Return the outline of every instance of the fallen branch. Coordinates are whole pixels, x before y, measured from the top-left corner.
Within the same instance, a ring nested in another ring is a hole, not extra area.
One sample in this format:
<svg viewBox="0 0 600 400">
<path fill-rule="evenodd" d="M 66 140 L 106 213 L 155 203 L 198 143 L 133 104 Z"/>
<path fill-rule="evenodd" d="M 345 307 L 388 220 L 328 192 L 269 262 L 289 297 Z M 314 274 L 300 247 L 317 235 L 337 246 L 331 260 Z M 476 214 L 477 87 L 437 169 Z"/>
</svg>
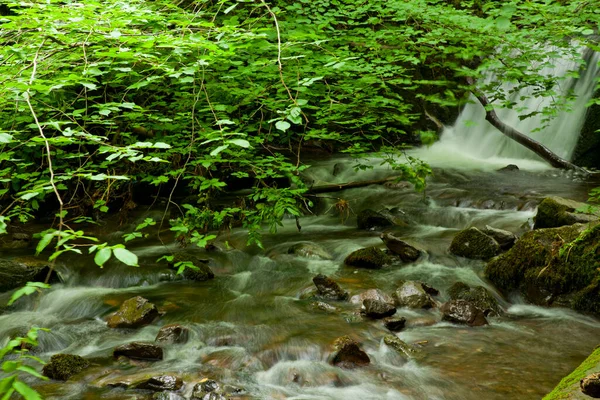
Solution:
<svg viewBox="0 0 600 400">
<path fill-rule="evenodd" d="M 532 151 L 554 167 L 557 168 L 573 170 L 587 174 L 590 172 L 562 158 L 541 143 L 529 137 L 506 124 L 500 120 L 488 98 L 478 89 L 475 88 L 471 90 L 476 97 L 485 109 L 486 115 L 486 120 L 503 134 Z M 467 82 L 474 86 L 475 82 L 472 78 L 467 77 Z"/>
</svg>

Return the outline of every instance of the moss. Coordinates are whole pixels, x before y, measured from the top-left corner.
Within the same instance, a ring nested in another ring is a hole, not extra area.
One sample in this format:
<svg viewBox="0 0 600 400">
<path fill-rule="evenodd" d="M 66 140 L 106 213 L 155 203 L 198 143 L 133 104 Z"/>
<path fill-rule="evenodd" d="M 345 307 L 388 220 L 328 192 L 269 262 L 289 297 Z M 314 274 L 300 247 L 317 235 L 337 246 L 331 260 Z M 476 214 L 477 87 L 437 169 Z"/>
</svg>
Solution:
<svg viewBox="0 0 600 400">
<path fill-rule="evenodd" d="M 599 347 L 570 374 L 561 380 L 559 384 L 555 387 L 553 391 L 544 397 L 543 400 L 555 400 L 572 398 L 572 394 L 579 393 L 579 381 L 591 373 L 600 371 L 600 347 Z"/>
<path fill-rule="evenodd" d="M 369 247 L 367 248 L 360 249 L 348 255 L 344 261 L 346 265 L 355 267 L 371 269 L 378 269 L 389 263 L 390 261 L 389 257 L 380 249 L 376 247 Z"/>
<path fill-rule="evenodd" d="M 450 252 L 459 256 L 474 259 L 489 259 L 499 253 L 500 249 L 499 244 L 491 237 L 485 234 L 476 228 L 473 227 L 459 232 L 454 238 L 449 249 Z"/>
<path fill-rule="evenodd" d="M 472 288 L 462 282 L 457 282 L 451 286 L 448 292 L 449 295 L 452 300 L 465 300 L 471 303 L 476 307 L 483 311 L 487 317 L 487 315 L 496 316 L 501 314 L 502 310 L 497 301 L 483 286 L 476 286 Z"/>
<path fill-rule="evenodd" d="M 68 354 L 57 354 L 52 356 L 48 364 L 43 367 L 43 374 L 48 377 L 57 380 L 67 381 L 72 376 L 82 371 L 89 366 L 89 362 L 80 356 Z"/>
</svg>

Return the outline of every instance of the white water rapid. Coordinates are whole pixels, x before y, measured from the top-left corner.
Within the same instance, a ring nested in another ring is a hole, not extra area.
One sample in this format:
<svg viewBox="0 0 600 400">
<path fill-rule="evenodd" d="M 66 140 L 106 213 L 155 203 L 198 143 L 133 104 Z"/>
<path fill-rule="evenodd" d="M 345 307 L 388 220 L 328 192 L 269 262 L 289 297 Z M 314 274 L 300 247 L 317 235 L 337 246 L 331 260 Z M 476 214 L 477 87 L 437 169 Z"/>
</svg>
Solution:
<svg viewBox="0 0 600 400">
<path fill-rule="evenodd" d="M 554 88 L 558 96 L 573 95 L 574 99 L 569 104 L 569 110 L 563 111 L 554 116 L 544 127 L 543 114 L 537 114 L 523 120 L 518 117 L 539 111 L 549 106 L 553 99 L 547 97 L 541 98 L 531 97 L 532 89 L 513 91 L 514 85 L 504 84 L 500 87 L 517 105 L 511 109 L 495 107 L 500 120 L 542 143 L 558 155 L 569 160 L 574 152 L 587 111 L 586 104 L 593 95 L 600 72 L 600 53 L 589 53 L 586 58 L 586 62 L 583 66 L 571 60 L 562 60 L 552 67 L 545 68 L 541 73 L 548 76 L 568 77 L 575 71 L 577 76 L 565 78 Z M 441 140 L 429 148 L 416 150 L 414 154 L 435 166 L 447 166 L 472 168 L 477 165 L 482 169 L 501 167 L 511 163 L 516 164 L 522 169 L 536 170 L 550 168 L 536 154 L 505 136 L 485 120 L 485 110 L 474 97 L 471 103 L 467 104 L 460 114 L 454 126 L 445 128 L 441 136 Z M 493 76 L 487 76 L 487 83 L 498 78 Z"/>
</svg>

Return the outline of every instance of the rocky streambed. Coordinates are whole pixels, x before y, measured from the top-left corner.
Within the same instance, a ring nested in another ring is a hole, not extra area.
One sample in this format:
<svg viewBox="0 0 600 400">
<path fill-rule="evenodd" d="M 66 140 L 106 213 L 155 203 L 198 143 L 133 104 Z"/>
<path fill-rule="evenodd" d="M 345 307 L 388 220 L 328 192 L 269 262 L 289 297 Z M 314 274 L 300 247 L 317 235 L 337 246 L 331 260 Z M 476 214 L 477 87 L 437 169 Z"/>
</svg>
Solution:
<svg viewBox="0 0 600 400">
<path fill-rule="evenodd" d="M 336 199 L 321 199 L 318 215 L 301 218 L 301 232 L 292 219 L 276 234 L 264 237 L 264 249 L 245 246 L 245 231 L 234 231 L 220 236 L 213 247 L 179 249 L 176 243 L 166 245 L 148 240 L 134 247 L 142 266 L 139 270 L 112 263 L 100 271 L 87 257 L 67 258 L 58 266 L 54 286 L 40 295 L 21 299 L 0 314 L 0 341 L 25 333 L 33 325 L 50 329 L 40 333 L 40 345 L 30 351 L 48 362 L 42 372 L 53 379 L 45 382 L 33 379 L 29 382 L 48 399 L 225 399 L 540 399 L 591 352 L 598 342 L 596 267 L 598 260 L 596 219 L 573 211 L 580 206 L 550 196 L 582 201 L 594 183 L 552 171 L 495 171 L 437 169 L 425 193 L 416 193 L 405 185 L 374 186 L 335 193 L 351 205 L 351 218 L 334 214 Z M 12 249 L 3 250 L 0 274 L 18 271 L 22 277 L 4 281 L 3 305 L 16 285 L 46 272 L 44 262 L 31 262 L 32 247 L 22 235 Z M 324 161 L 311 178 L 317 181 L 349 181 L 355 172 Z M 190 261 L 199 268 L 178 276 L 173 265 L 155 261 L 164 254 L 177 254 L 176 260 Z M 114 240 L 130 228 L 106 226 L 103 233 Z M 390 173 L 381 169 L 362 174 L 365 179 Z"/>
</svg>

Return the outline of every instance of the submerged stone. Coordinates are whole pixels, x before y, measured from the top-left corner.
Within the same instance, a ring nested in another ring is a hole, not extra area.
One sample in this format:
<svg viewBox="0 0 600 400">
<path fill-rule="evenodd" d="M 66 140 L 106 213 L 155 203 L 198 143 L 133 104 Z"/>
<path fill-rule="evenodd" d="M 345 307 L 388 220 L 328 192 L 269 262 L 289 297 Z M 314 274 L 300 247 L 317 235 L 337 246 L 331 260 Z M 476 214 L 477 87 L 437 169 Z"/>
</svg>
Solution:
<svg viewBox="0 0 600 400">
<path fill-rule="evenodd" d="M 367 209 L 358 213 L 357 218 L 357 224 L 359 229 L 366 230 L 371 230 L 377 228 L 392 226 L 393 224 L 392 220 L 389 217 L 371 209 Z"/>
<path fill-rule="evenodd" d="M 332 260 L 333 256 L 329 253 L 322 247 L 316 244 L 309 242 L 302 242 L 296 244 L 292 246 L 287 250 L 288 254 L 292 254 L 303 257 L 309 258 L 313 258 L 325 260 Z"/>
<path fill-rule="evenodd" d="M 313 278 L 313 282 L 317 289 L 318 294 L 323 297 L 327 299 L 334 300 L 348 300 L 349 294 L 342 289 L 334 280 L 322 274 L 319 274 Z"/>
<path fill-rule="evenodd" d="M 380 269 L 391 261 L 389 257 L 380 249 L 376 247 L 369 247 L 357 250 L 348 255 L 344 261 L 346 265 L 359 268 L 374 269 Z"/>
<path fill-rule="evenodd" d="M 42 370 L 43 375 L 56 380 L 67 381 L 70 377 L 79 373 L 88 367 L 91 364 L 81 356 L 69 354 L 57 354 L 52 356 L 49 362 L 45 364 Z"/>
<path fill-rule="evenodd" d="M 451 253 L 465 258 L 486 260 L 491 258 L 500 252 L 500 247 L 496 240 L 482 232 L 478 228 L 472 227 L 459 232 L 454 238 L 449 249 Z"/>
<path fill-rule="evenodd" d="M 111 315 L 107 318 L 107 325 L 111 328 L 137 328 L 151 323 L 159 316 L 159 312 L 156 306 L 143 297 L 138 296 L 125 300 L 117 312 Z"/>
</svg>

